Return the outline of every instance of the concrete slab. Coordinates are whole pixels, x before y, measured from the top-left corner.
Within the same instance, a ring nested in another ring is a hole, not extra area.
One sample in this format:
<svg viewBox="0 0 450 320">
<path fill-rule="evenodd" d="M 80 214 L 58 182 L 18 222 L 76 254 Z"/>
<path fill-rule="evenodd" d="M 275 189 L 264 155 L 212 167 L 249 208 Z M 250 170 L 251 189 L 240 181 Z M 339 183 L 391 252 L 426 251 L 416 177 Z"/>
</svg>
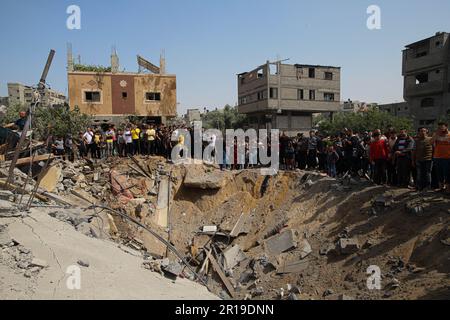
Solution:
<svg viewBox="0 0 450 320">
<path fill-rule="evenodd" d="M 270 255 L 277 255 L 297 247 L 296 236 L 294 230 L 287 230 L 283 232 L 270 238 L 265 241 L 265 248 L 266 252 Z"/>
</svg>

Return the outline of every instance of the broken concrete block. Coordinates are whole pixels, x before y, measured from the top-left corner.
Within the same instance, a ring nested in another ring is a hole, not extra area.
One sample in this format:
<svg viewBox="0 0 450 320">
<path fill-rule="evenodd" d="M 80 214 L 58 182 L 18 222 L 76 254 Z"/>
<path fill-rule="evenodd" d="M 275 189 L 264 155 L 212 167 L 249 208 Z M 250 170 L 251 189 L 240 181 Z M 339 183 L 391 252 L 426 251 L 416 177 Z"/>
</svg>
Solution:
<svg viewBox="0 0 450 320">
<path fill-rule="evenodd" d="M 14 203 L 4 200 L 0 200 L 0 217 L 18 217 L 22 215 L 19 211 Z"/>
<path fill-rule="evenodd" d="M 183 267 L 180 263 L 176 262 L 172 262 L 167 265 L 161 265 L 161 269 L 165 272 L 177 277 L 180 276 L 183 271 Z"/>
<path fill-rule="evenodd" d="M 203 226 L 203 227 L 202 231 L 205 232 L 217 232 L 218 230 L 217 226 Z"/>
<path fill-rule="evenodd" d="M 299 261 L 294 261 L 286 262 L 280 265 L 277 269 L 276 273 L 279 274 L 300 273 L 304 271 L 308 268 L 309 264 L 309 261 L 305 260 L 297 260 Z"/>
<path fill-rule="evenodd" d="M 51 167 L 47 169 L 47 171 L 41 179 L 39 187 L 47 191 L 48 192 L 53 192 L 55 191 L 60 179 L 62 178 L 62 169 L 56 166 L 51 166 Z"/>
<path fill-rule="evenodd" d="M 270 238 L 265 241 L 265 249 L 268 254 L 273 255 L 277 255 L 284 252 L 297 247 L 296 236 L 295 231 L 291 230 L 287 230 L 279 234 L 274 236 Z"/>
<path fill-rule="evenodd" d="M 247 258 L 238 244 L 227 249 L 223 252 L 223 254 L 225 261 L 225 268 L 229 270 L 230 269 L 232 269 L 241 262 L 245 260 Z"/>
<path fill-rule="evenodd" d="M 339 240 L 338 245 L 338 246 L 340 253 L 345 255 L 348 254 L 352 254 L 360 250 L 360 245 L 358 239 L 354 238 L 348 238 L 350 239 L 343 238 Z"/>
<path fill-rule="evenodd" d="M 168 212 L 169 190 L 169 181 L 168 177 L 164 176 L 161 180 L 159 184 L 159 189 L 155 215 L 154 216 L 154 220 L 156 224 L 162 227 L 166 228 L 168 225 Z"/>
<path fill-rule="evenodd" d="M 232 230 L 231 229 L 230 236 L 233 237 L 238 237 L 241 233 L 245 233 L 245 231 L 243 229 L 246 222 L 248 218 L 248 215 L 243 213 L 242 213 Z"/>
<path fill-rule="evenodd" d="M 184 179 L 183 185 L 188 188 L 194 188 L 206 190 L 211 189 L 213 190 L 222 188 L 225 185 L 227 173 L 219 170 L 213 170 L 207 173 L 203 165 L 186 165 L 186 175 Z"/>
<path fill-rule="evenodd" d="M 298 243 L 298 248 L 300 252 L 300 256 L 302 260 L 303 259 L 307 257 L 312 251 L 311 245 L 309 243 L 306 239 L 304 239 Z"/>
<path fill-rule="evenodd" d="M 110 225 L 107 214 L 106 212 L 100 212 L 98 216 L 93 218 L 89 224 L 90 229 L 91 233 L 95 238 L 104 239 L 109 239 L 110 237 Z"/>
<path fill-rule="evenodd" d="M 0 190 L 0 199 L 3 200 L 8 201 L 12 201 L 14 199 L 14 195 L 11 191 L 7 190 Z"/>
<path fill-rule="evenodd" d="M 39 267 L 44 268 L 48 266 L 48 264 L 45 260 L 36 258 L 33 258 L 30 264 L 30 266 L 35 266 Z"/>
<path fill-rule="evenodd" d="M 12 241 L 11 237 L 9 235 L 6 230 L 6 227 L 2 225 L 0 225 L 0 247 L 4 246 L 8 246 Z"/>
</svg>

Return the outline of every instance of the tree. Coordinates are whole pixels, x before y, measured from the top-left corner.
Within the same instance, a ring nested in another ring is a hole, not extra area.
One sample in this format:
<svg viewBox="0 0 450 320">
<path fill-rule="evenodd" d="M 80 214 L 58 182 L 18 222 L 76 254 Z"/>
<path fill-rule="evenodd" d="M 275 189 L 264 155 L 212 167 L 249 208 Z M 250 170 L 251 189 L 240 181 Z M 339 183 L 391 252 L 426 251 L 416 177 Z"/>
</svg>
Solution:
<svg viewBox="0 0 450 320">
<path fill-rule="evenodd" d="M 45 139 L 48 134 L 50 133 L 57 136 L 62 136 L 64 137 L 68 134 L 76 135 L 80 132 L 85 130 L 90 125 L 92 118 L 88 115 L 80 113 L 79 107 L 75 107 L 72 111 L 67 105 L 63 107 L 47 108 L 37 108 L 33 118 L 33 125 L 35 138 L 41 139 Z"/>
<path fill-rule="evenodd" d="M 245 115 L 238 112 L 237 108 L 227 105 L 222 109 L 217 109 L 203 114 L 202 119 L 204 128 L 209 129 L 215 128 L 220 130 L 231 129 L 236 129 L 245 127 L 247 124 L 247 119 Z"/>
<path fill-rule="evenodd" d="M 19 117 L 19 113 L 22 111 L 28 112 L 28 108 L 25 106 L 19 103 L 15 103 L 6 108 L 6 113 L 1 117 L 0 122 L 1 126 L 11 123 L 15 122 Z"/>
<path fill-rule="evenodd" d="M 318 127 L 319 131 L 327 135 L 335 135 L 342 131 L 343 128 L 349 128 L 356 132 L 372 131 L 376 129 L 380 129 L 383 131 L 391 127 L 393 127 L 397 129 L 404 128 L 411 132 L 412 128 L 412 120 L 407 118 L 395 117 L 388 113 L 377 109 L 373 109 L 366 112 L 353 113 L 341 112 L 335 114 L 332 121 L 328 118 L 321 115 L 315 119 L 315 126 Z"/>
</svg>

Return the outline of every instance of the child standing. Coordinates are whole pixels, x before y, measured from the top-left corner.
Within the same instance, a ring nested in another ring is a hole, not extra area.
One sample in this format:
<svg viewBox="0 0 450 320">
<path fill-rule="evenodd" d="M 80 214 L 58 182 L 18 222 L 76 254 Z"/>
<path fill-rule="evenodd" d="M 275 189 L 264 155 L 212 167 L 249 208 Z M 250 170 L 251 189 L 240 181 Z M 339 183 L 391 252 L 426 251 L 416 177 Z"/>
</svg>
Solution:
<svg viewBox="0 0 450 320">
<path fill-rule="evenodd" d="M 338 162 L 339 158 L 339 156 L 334 146 L 329 146 L 327 149 L 327 161 L 328 175 L 333 178 L 336 178 L 336 163 Z"/>
</svg>

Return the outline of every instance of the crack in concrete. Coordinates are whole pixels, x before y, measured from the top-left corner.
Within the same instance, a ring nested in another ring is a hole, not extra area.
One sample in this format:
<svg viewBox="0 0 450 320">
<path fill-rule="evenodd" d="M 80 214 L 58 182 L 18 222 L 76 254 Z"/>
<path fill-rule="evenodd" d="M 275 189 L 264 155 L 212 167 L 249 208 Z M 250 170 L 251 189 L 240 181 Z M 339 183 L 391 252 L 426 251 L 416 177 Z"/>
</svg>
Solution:
<svg viewBox="0 0 450 320">
<path fill-rule="evenodd" d="M 49 245 L 45 243 L 42 239 L 35 231 L 33 227 L 22 219 L 21 218 L 21 222 L 25 225 L 30 228 L 31 231 L 39 240 L 51 253 L 54 259 L 58 265 L 60 270 L 63 274 L 63 275 L 57 282 L 57 283 L 54 288 L 53 293 L 53 298 L 55 297 L 57 289 L 59 288 L 61 282 L 65 277 L 65 273 L 59 260 L 54 251 Z M 37 223 L 39 223 L 37 220 L 32 217 L 29 216 L 27 217 L 33 220 Z"/>
</svg>

